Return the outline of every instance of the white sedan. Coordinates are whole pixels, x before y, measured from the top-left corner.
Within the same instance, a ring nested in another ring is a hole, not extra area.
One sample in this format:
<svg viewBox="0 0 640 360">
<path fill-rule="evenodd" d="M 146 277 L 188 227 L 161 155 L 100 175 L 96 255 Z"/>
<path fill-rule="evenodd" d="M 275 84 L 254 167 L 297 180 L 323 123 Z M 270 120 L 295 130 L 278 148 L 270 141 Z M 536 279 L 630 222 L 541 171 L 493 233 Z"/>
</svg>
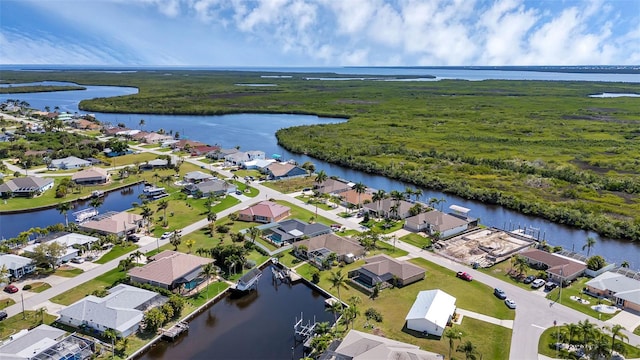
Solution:
<svg viewBox="0 0 640 360">
<path fill-rule="evenodd" d="M 505 302 L 506 306 L 510 308 L 511 309 L 516 309 L 516 304 L 514 300 L 508 298 L 504 300 L 506 301 Z"/>
<path fill-rule="evenodd" d="M 545 285 L 545 280 L 541 279 L 536 279 L 531 283 L 531 287 L 536 289 L 541 287 Z"/>
</svg>

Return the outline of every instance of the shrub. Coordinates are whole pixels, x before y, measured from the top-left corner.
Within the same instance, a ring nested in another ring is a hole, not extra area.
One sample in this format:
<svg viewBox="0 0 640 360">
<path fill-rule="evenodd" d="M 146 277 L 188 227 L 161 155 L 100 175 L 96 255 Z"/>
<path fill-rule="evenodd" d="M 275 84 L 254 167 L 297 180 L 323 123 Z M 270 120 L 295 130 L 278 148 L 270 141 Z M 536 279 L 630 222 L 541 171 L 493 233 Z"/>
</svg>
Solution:
<svg viewBox="0 0 640 360">
<path fill-rule="evenodd" d="M 28 290 L 32 289 L 32 285 L 30 284 L 25 285 L 23 286 L 23 290 Z"/>
<path fill-rule="evenodd" d="M 600 255 L 596 255 L 594 256 L 593 256 L 587 260 L 587 267 L 591 270 L 595 271 L 599 270 L 605 266 L 606 266 L 606 261 Z"/>
<path fill-rule="evenodd" d="M 320 274 L 317 270 L 312 273 L 312 283 L 317 284 L 320 282 Z"/>
<path fill-rule="evenodd" d="M 217 232 L 225 234 L 230 232 L 230 228 L 225 225 L 220 225 L 216 227 L 217 231 Z"/>
<path fill-rule="evenodd" d="M 367 319 L 372 319 L 376 321 L 377 322 L 381 322 L 383 321 L 383 317 L 376 309 L 372 308 L 368 308 L 365 312 L 365 315 Z"/>
<path fill-rule="evenodd" d="M 252 268 L 256 266 L 256 262 L 254 260 L 248 259 L 245 262 L 245 268 L 251 269 Z"/>
</svg>

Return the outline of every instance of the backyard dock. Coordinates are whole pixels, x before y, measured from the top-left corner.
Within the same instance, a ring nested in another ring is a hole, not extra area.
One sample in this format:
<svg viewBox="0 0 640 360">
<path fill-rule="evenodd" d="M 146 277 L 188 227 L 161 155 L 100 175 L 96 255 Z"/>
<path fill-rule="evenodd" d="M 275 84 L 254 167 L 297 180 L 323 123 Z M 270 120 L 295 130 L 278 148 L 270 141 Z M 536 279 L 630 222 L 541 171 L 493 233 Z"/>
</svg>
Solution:
<svg viewBox="0 0 640 360">
<path fill-rule="evenodd" d="M 188 323 L 184 322 L 179 322 L 176 324 L 168 329 L 160 329 L 161 331 L 162 338 L 166 340 L 173 341 L 183 333 L 188 331 L 189 328 Z"/>
</svg>

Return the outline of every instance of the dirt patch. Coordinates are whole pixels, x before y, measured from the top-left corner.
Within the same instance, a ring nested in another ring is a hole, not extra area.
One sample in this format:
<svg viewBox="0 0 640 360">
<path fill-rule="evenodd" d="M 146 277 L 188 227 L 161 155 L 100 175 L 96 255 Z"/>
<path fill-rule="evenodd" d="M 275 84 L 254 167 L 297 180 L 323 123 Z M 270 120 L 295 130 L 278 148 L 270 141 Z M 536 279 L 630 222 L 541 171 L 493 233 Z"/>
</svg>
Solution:
<svg viewBox="0 0 640 360">
<path fill-rule="evenodd" d="M 600 167 L 598 166 L 592 165 L 585 161 L 581 160 L 571 160 L 570 163 L 575 165 L 582 170 L 587 170 L 592 171 L 599 174 L 605 174 L 611 171 L 621 174 L 633 174 L 631 175 L 638 174 L 635 172 L 623 171 L 611 168 Z"/>
<path fill-rule="evenodd" d="M 622 198 L 625 202 L 627 204 L 633 204 L 637 203 L 637 200 L 638 196 L 634 194 L 630 194 L 628 193 L 615 191 L 613 192 L 598 191 L 599 194 L 604 195 L 608 193 L 613 194 L 618 197 Z"/>
</svg>

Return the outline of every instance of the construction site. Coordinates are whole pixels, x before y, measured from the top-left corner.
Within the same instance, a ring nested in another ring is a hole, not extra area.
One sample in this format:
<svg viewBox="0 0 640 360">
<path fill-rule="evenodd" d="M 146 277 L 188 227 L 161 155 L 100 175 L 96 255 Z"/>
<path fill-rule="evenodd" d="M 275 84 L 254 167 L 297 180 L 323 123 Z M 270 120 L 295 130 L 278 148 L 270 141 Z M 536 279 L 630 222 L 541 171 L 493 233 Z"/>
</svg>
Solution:
<svg viewBox="0 0 640 360">
<path fill-rule="evenodd" d="M 513 254 L 529 247 L 535 243 L 535 239 L 531 237 L 513 232 L 509 232 L 495 228 L 481 228 L 463 234 L 437 243 L 434 247 L 439 254 L 458 262 L 473 265 L 479 267 L 488 267 L 507 259 Z"/>
</svg>

